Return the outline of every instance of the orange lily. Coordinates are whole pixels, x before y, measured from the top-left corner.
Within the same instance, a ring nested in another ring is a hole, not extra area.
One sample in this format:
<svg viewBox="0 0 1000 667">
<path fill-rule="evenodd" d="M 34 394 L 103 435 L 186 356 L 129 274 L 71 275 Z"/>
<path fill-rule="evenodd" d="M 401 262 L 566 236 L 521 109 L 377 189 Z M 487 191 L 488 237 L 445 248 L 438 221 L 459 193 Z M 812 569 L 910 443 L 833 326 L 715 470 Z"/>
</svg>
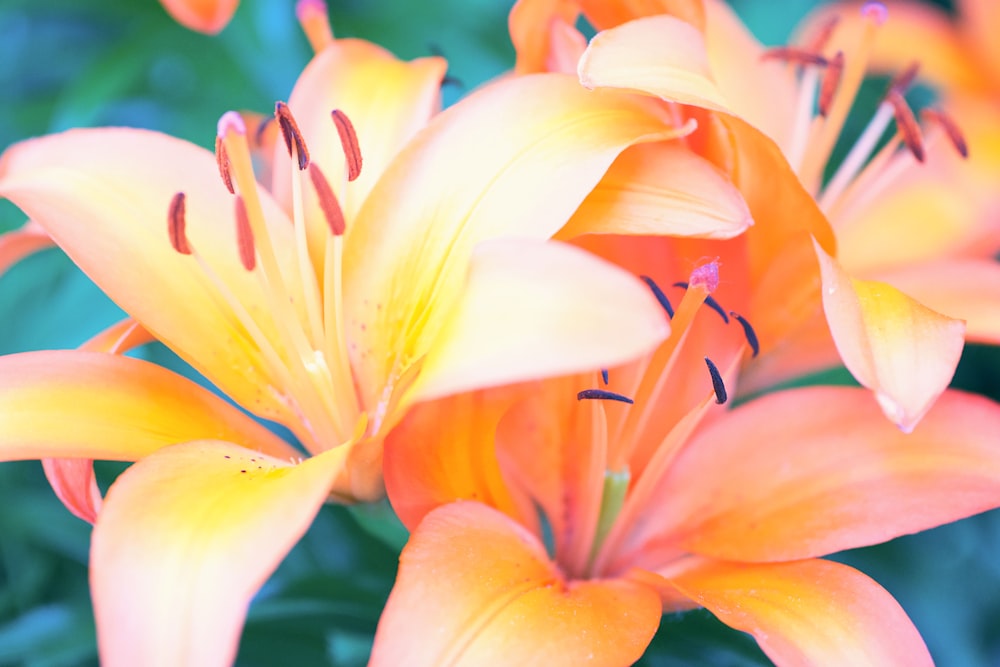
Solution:
<svg viewBox="0 0 1000 667">
<path fill-rule="evenodd" d="M 896 601 L 876 583 L 855 569 L 817 557 L 935 526 L 1000 505 L 1000 457 L 993 434 L 1000 425 L 1000 404 L 949 390 L 909 436 L 887 423 L 862 388 L 812 387 L 771 394 L 727 412 L 719 405 L 750 342 L 742 327 L 701 306 L 718 279 L 716 264 L 696 269 L 673 316 L 671 336 L 644 360 L 613 369 L 604 379 L 582 375 L 456 396 L 421 405 L 407 416 L 408 438 L 388 437 L 386 480 L 392 506 L 413 532 L 401 555 L 399 574 L 376 634 L 371 665 L 628 664 L 640 658 L 663 613 L 703 606 L 732 627 L 752 634 L 766 654 L 779 665 L 928 665 L 932 662 L 918 633 Z M 653 285 L 669 276 L 668 269 L 651 277 Z M 678 260 L 661 254 L 669 266 Z M 632 260 L 634 247 L 621 260 Z"/>
<path fill-rule="evenodd" d="M 343 500 L 374 499 L 382 494 L 382 440 L 413 404 L 470 389 L 621 363 L 646 351 L 666 334 L 666 319 L 649 291 L 627 272 L 566 244 L 548 242 L 598 184 L 618 154 L 633 144 L 669 139 L 689 132 L 649 98 L 612 91 L 586 92 L 574 77 L 550 73 L 491 84 L 434 117 L 445 62 L 431 57 L 404 64 L 367 41 L 334 39 L 313 2 L 299 4 L 311 42 L 321 48 L 272 122 L 226 113 L 219 124 L 216 154 L 159 133 L 121 128 L 77 130 L 16 144 L 0 157 L 0 193 L 28 213 L 138 324 L 126 323 L 77 351 L 46 351 L 0 357 L 0 458 L 52 458 L 46 468 L 60 496 L 83 517 L 96 520 L 92 544 L 92 584 L 100 648 L 104 664 L 223 664 L 232 660 L 247 606 L 254 593 L 330 496 Z M 751 222 L 737 192 L 716 172 L 708 172 L 695 184 L 701 209 L 682 220 L 692 234 L 725 237 L 740 233 Z M 160 367 L 116 354 L 152 335 L 167 344 L 234 401 L 256 415 L 288 426 L 306 451 L 296 449 L 216 395 Z M 88 458 L 136 461 L 99 500 Z M 575 217 L 575 233 L 617 230 L 608 220 Z M 642 204 L 691 196 L 666 187 L 643 191 Z M 252 169 L 253 151 L 274 184 L 265 191 Z M 657 219 L 642 215 L 634 230 L 670 229 Z"/>
<path fill-rule="evenodd" d="M 219 33 L 229 22 L 234 14 L 239 4 L 239 0 L 161 0 L 162 5 L 171 16 L 180 24 L 192 30 L 209 34 Z"/>
<path fill-rule="evenodd" d="M 584 84 L 644 91 L 679 105 L 693 105 L 724 112 L 710 119 L 696 113 L 703 127 L 685 140 L 729 174 L 746 198 L 758 225 L 746 239 L 755 302 L 749 312 L 761 334 L 762 356 L 750 369 L 744 390 L 753 390 L 842 361 L 862 384 L 874 390 L 885 413 L 904 430 L 912 428 L 950 382 L 964 342 L 964 322 L 931 310 L 883 280 L 888 276 L 863 264 L 860 255 L 912 262 L 941 247 L 932 242 L 900 244 L 898 226 L 913 219 L 897 213 L 920 205 L 931 237 L 946 224 L 913 192 L 954 195 L 948 189 L 961 176 L 950 161 L 940 157 L 944 137 L 956 138 L 946 117 L 937 113 L 937 136 L 928 136 L 926 149 L 931 165 L 918 168 L 910 152 L 895 153 L 900 136 L 860 173 L 870 152 L 869 137 L 863 138 L 838 175 L 821 190 L 819 177 L 864 73 L 866 54 L 882 16 L 878 3 L 869 3 L 864 40 L 844 59 L 816 48 L 780 49 L 766 53 L 722 2 L 692 3 L 702 8 L 704 32 L 664 13 L 672 3 L 609 3 L 620 9 L 619 20 L 642 17 L 600 32 L 586 49 L 565 36 L 567 24 L 586 3 L 521 0 L 510 18 L 515 42 L 525 44 L 524 66 L 575 61 Z M 900 94 L 906 82 L 896 82 L 874 121 L 873 138 L 897 114 L 901 135 L 915 137 L 906 144 L 916 152 L 921 133 Z M 562 27 L 548 40 L 524 40 L 524 23 L 515 19 L 536 10 L 542 17 L 557 9 L 566 13 L 548 21 Z M 798 83 L 789 67 L 763 60 L 766 55 L 805 64 L 806 73 Z M 820 102 L 827 116 L 813 118 L 813 103 L 821 82 L 819 67 L 827 67 Z M 808 200 L 784 182 L 789 163 L 795 171 Z M 973 243 L 984 236 L 982 230 L 964 236 L 958 247 L 976 255 Z M 905 182 L 910 186 L 896 193 L 886 192 L 889 186 Z M 990 299 L 980 292 L 961 303 Z M 830 218 L 838 239 L 832 239 L 825 216 Z M 908 289 L 918 268 L 912 267 L 911 280 L 899 283 Z M 783 156 L 779 166 L 772 153 L 779 148 Z M 803 231 L 816 236 L 816 250 Z M 677 106 L 679 115 L 691 114 L 685 106 Z M 969 308 L 951 314 L 967 317 Z M 881 253 L 889 242 L 896 249 Z"/>
</svg>

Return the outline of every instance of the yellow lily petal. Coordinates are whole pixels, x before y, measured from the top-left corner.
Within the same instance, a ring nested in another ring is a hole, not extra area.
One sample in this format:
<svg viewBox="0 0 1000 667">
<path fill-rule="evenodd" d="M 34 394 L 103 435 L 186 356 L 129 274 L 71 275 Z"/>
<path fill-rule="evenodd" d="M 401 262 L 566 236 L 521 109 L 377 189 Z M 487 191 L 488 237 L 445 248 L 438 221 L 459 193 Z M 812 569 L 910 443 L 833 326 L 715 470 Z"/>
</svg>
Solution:
<svg viewBox="0 0 1000 667">
<path fill-rule="evenodd" d="M 246 610 L 254 594 L 309 526 L 328 494 L 330 481 L 343 462 L 344 451 L 337 448 L 297 465 L 225 442 L 197 441 L 162 449 L 129 468 L 111 487 L 93 533 L 91 555 L 91 584 L 102 664 L 114 667 L 193 665 L 228 665 L 234 660 Z"/>
<path fill-rule="evenodd" d="M 680 145 L 672 142 L 658 142 L 633 147 L 624 152 L 558 235 L 557 238 L 568 239 L 590 233 L 651 235 L 664 235 L 719 239 L 726 239 L 740 234 L 753 224 L 748 207 L 737 188 L 711 163 Z"/>
<path fill-rule="evenodd" d="M 557 231 L 594 187 L 620 152 L 633 143 L 671 137 L 678 133 L 656 100 L 607 91 L 594 93 L 582 89 L 573 77 L 555 74 L 509 78 L 484 87 L 442 113 L 404 149 L 376 185 L 360 211 L 355 230 L 346 240 L 344 261 L 345 313 L 352 356 L 364 402 L 376 405 L 395 364 L 416 360 L 425 355 L 461 291 L 469 256 L 475 243 L 497 237 L 548 238 Z"/>
<path fill-rule="evenodd" d="M 453 503 L 432 511 L 418 527 L 401 554 L 399 576 L 378 626 L 370 666 L 436 667 L 526 665 L 624 665 L 638 660 L 654 633 L 661 615 L 659 599 L 654 589 L 625 580 L 564 581 L 537 538 L 508 517 L 482 504 L 465 501 Z"/>
<path fill-rule="evenodd" d="M 215 34 L 221 31 L 229 22 L 238 7 L 239 0 L 161 0 L 162 4 L 169 14 L 179 23 L 189 29 L 209 34 Z"/>
<path fill-rule="evenodd" d="M 752 634 L 764 652 L 777 664 L 794 666 L 819 665 L 872 665 L 908 667 L 932 666 L 932 660 L 918 632 L 903 610 L 890 594 L 867 576 L 845 565 L 821 560 L 807 560 L 779 564 L 751 565 L 731 563 L 708 563 L 672 579 L 673 584 L 692 599 L 707 608 L 727 625 Z"/>
<path fill-rule="evenodd" d="M 168 209 L 176 192 L 186 192 L 187 234 L 193 247 L 226 283 L 229 289 L 250 313 L 266 313 L 270 308 L 256 277 L 241 266 L 235 236 L 233 199 L 221 184 L 215 159 L 209 151 L 162 134 L 136 129 L 115 128 L 75 130 L 23 142 L 8 149 L 0 159 L 0 195 L 11 200 L 47 231 L 78 266 L 122 308 L 234 399 L 263 416 L 283 417 L 289 409 L 269 386 L 268 372 L 255 346 L 194 258 L 175 252 L 168 237 Z M 261 197 L 280 261 L 293 276 L 291 225 L 272 199 Z M 273 317 L 257 318 L 264 335 L 275 341 Z"/>
<path fill-rule="evenodd" d="M 924 306 L 886 283 L 854 279 L 816 244 L 816 252 L 822 272 L 824 309 L 836 344 L 845 365 L 859 382 L 875 392 L 877 400 L 888 418 L 907 433 L 915 426 L 950 382 L 962 352 L 965 330 L 964 322 L 940 314 Z"/>
<path fill-rule="evenodd" d="M 647 92 L 665 100 L 698 106 L 715 111 L 730 111 L 731 107 L 712 77 L 704 37 L 695 27 L 676 18 L 664 15 L 640 19 L 598 33 L 592 40 L 580 61 L 578 70 L 580 81 L 587 88 L 605 87 Z"/>
<path fill-rule="evenodd" d="M 406 143 L 440 109 L 440 87 L 447 68 L 446 60 L 438 57 L 423 58 L 408 62 L 399 60 L 380 46 L 358 39 L 337 39 L 311 60 L 297 81 L 288 102 L 310 151 L 310 158 L 320 166 L 333 187 L 348 223 L 348 230 L 366 196 L 392 159 Z M 363 162 L 360 174 L 355 181 L 348 183 L 345 155 L 331 113 L 335 108 L 345 113 L 355 129 Z M 277 199 L 291 211 L 291 162 L 284 145 L 278 142 L 273 190 Z M 306 187 L 307 204 L 312 207 L 311 215 L 325 233 L 327 228 L 312 191 Z"/>
<path fill-rule="evenodd" d="M 956 259 L 925 263 L 895 270 L 879 276 L 897 287 L 931 309 L 966 321 L 966 341 L 1000 345 L 1000 264 L 990 259 Z"/>
<path fill-rule="evenodd" d="M 61 457 L 134 461 L 160 448 L 180 442 L 209 437 L 225 439 L 282 458 L 296 455 L 296 450 L 218 396 L 183 377 L 154 364 L 128 357 L 83 351 L 46 351 L 0 356 L 0 460 L 31 459 Z"/>
<path fill-rule="evenodd" d="M 496 240 L 482 243 L 474 252 L 462 296 L 432 344 L 410 394 L 410 400 L 425 400 L 478 388 L 617 365 L 633 359 L 650 350 L 670 333 L 665 313 L 646 286 L 630 274 L 575 247 L 554 242 Z"/>
</svg>

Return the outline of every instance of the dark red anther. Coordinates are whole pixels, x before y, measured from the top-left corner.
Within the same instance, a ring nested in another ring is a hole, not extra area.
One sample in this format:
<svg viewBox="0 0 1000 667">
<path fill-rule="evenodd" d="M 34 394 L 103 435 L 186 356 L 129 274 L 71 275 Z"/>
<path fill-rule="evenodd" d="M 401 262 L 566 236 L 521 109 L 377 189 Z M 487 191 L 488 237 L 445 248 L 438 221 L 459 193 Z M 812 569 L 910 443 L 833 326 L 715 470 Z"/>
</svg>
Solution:
<svg viewBox="0 0 1000 667">
<path fill-rule="evenodd" d="M 953 118 L 942 111 L 931 109 L 925 109 L 921 111 L 921 117 L 928 122 L 934 122 L 941 126 L 958 153 L 964 158 L 968 158 L 969 152 L 968 145 L 962 132 Z"/>
<path fill-rule="evenodd" d="M 225 148 L 223 140 L 221 136 L 217 136 L 215 144 L 215 153 L 219 172 L 223 182 L 230 193 L 235 194 L 233 183 L 230 171 L 231 167 L 229 157 Z"/>
<path fill-rule="evenodd" d="M 346 224 L 342 209 L 332 188 L 317 164 L 311 163 L 309 167 L 309 175 L 318 199 L 319 204 L 332 234 L 339 237 L 345 232 Z"/>
<path fill-rule="evenodd" d="M 781 46 L 767 49 L 761 54 L 761 60 L 769 60 L 773 59 L 780 60 L 798 65 L 807 65 L 826 66 L 828 63 L 827 59 L 817 52 L 792 46 Z"/>
<path fill-rule="evenodd" d="M 822 117 L 826 118 L 843 75 L 845 61 L 843 52 L 838 51 L 830 60 L 821 82 L 817 105 L 819 113 Z"/>
<path fill-rule="evenodd" d="M 345 156 L 349 182 L 353 181 L 360 175 L 362 166 L 362 157 L 358 142 L 358 138 L 353 125 L 347 115 L 339 109 L 335 109 L 330 113 L 337 130 Z"/>
<path fill-rule="evenodd" d="M 293 157 L 293 145 L 294 147 L 294 155 L 297 159 L 299 170 L 305 170 L 310 162 L 309 153 L 297 124 L 288 106 L 284 102 L 278 101 L 275 107 L 275 116 L 285 142 L 290 157 Z"/>
<path fill-rule="evenodd" d="M 819 27 L 814 36 L 807 45 L 807 50 L 817 53 L 821 53 L 827 45 L 836 27 L 839 23 L 841 18 L 839 14 L 833 14 L 824 21 Z"/>
<path fill-rule="evenodd" d="M 710 373 L 717 404 L 723 404 L 727 401 L 728 397 L 727 391 L 722 377 L 714 363 L 706 356 L 704 359 Z"/>
<path fill-rule="evenodd" d="M 181 254 L 190 255 L 192 252 L 186 236 L 186 195 L 182 192 L 178 192 L 172 197 L 168 210 L 168 233 L 171 244 L 175 251 Z"/>
<path fill-rule="evenodd" d="M 760 349 L 759 341 L 754 330 L 749 321 L 737 313 L 730 310 L 730 315 L 739 322 L 743 329 L 747 342 L 751 348 L 753 357 L 758 356 Z"/>
<path fill-rule="evenodd" d="M 653 293 L 660 305 L 671 319 L 674 315 L 673 308 L 668 298 L 662 290 L 651 277 L 643 275 L 639 278 L 644 281 Z"/>
<path fill-rule="evenodd" d="M 634 403 L 633 399 L 618 393 L 600 389 L 589 389 L 578 392 L 577 396 L 578 400 L 590 399 L 593 400 L 611 400 L 630 404 Z"/>
<path fill-rule="evenodd" d="M 906 94 L 916 77 L 919 71 L 920 65 L 919 61 L 914 61 L 905 70 L 900 73 L 890 82 L 889 89 L 890 92 L 894 91 L 902 95 Z"/>
<path fill-rule="evenodd" d="M 237 242 L 239 253 L 241 263 L 247 271 L 253 271 L 256 265 L 256 260 L 254 240 L 252 228 L 249 221 L 245 204 L 241 196 L 237 196 L 235 205 Z"/>
<path fill-rule="evenodd" d="M 892 105 L 898 129 L 906 146 L 920 163 L 926 159 L 923 138 L 920 128 L 912 111 L 902 95 L 894 89 L 890 89 L 886 96 L 885 101 Z"/>
</svg>

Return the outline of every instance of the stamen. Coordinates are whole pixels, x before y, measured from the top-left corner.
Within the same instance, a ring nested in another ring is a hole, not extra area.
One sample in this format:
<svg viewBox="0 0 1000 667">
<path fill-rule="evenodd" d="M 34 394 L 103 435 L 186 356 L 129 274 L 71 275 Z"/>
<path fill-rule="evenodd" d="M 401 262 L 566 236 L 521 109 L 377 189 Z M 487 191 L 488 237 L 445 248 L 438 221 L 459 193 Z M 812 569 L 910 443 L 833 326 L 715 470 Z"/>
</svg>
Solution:
<svg viewBox="0 0 1000 667">
<path fill-rule="evenodd" d="M 725 310 L 712 296 L 709 295 L 704 298 L 704 303 L 718 313 L 727 325 L 729 322 L 729 318 Z M 689 282 L 680 281 L 673 284 L 673 286 L 688 289 L 689 287 Z"/>
<path fill-rule="evenodd" d="M 185 216 L 186 208 L 185 204 L 186 196 L 184 192 L 178 192 L 172 197 L 168 211 L 168 231 L 170 242 L 175 251 L 181 254 L 190 255 L 192 251 L 186 236 L 186 218 Z"/>
<path fill-rule="evenodd" d="M 672 305 L 668 298 L 651 277 L 643 275 L 639 278 L 644 281 L 650 289 L 661 306 L 666 312 L 670 318 L 673 318 L 674 312 Z"/>
<path fill-rule="evenodd" d="M 256 257 L 253 233 L 247 213 L 246 207 L 242 196 L 237 195 L 235 208 L 236 220 L 237 243 L 241 262 L 244 267 L 247 271 L 253 271 L 256 265 Z"/>
<path fill-rule="evenodd" d="M 309 175 L 318 199 L 319 204 L 333 236 L 340 236 L 345 232 L 346 224 L 342 209 L 329 183 L 316 163 L 309 163 Z"/>
<path fill-rule="evenodd" d="M 602 380 L 605 385 L 609 385 L 609 370 L 607 369 L 603 369 L 602 368 L 601 373 Z"/>
<path fill-rule="evenodd" d="M 915 61 L 905 70 L 892 79 L 889 86 L 889 91 L 895 91 L 902 95 L 906 94 L 915 79 L 920 67 L 920 63 Z"/>
<path fill-rule="evenodd" d="M 885 23 L 888 18 L 888 7 L 882 2 L 871 1 L 873 2 L 867 2 L 862 6 L 861 11 L 862 16 L 871 20 L 877 25 L 880 26 Z"/>
<path fill-rule="evenodd" d="M 315 53 L 318 53 L 335 41 L 329 19 L 326 3 L 322 0 L 299 0 L 296 4 L 296 15 L 309 42 Z"/>
<path fill-rule="evenodd" d="M 829 111 L 833 101 L 836 92 L 839 87 L 844 71 L 844 52 L 838 51 L 830 61 L 828 66 L 824 73 L 822 80 L 817 103 L 819 114 L 825 118 Z"/>
<path fill-rule="evenodd" d="M 945 132 L 955 149 L 963 159 L 967 159 L 969 155 L 968 145 L 961 130 L 953 119 L 943 111 L 932 109 L 925 109 L 921 111 L 921 117 L 927 122 L 937 123 Z"/>
<path fill-rule="evenodd" d="M 274 116 L 266 116 L 259 123 L 254 134 L 254 142 L 255 146 L 262 147 L 269 144 L 268 135 L 274 126 Z"/>
<path fill-rule="evenodd" d="M 919 162 L 923 162 L 925 158 L 924 142 L 920 128 L 913 113 L 902 94 L 895 90 L 890 90 L 886 97 L 886 102 L 892 105 L 898 129 L 906 146 Z"/>
<path fill-rule="evenodd" d="M 606 390 L 598 389 L 589 389 L 578 392 L 577 396 L 578 400 L 590 399 L 605 400 L 612 400 L 630 404 L 634 403 L 633 399 L 617 393 Z"/>
<path fill-rule="evenodd" d="M 705 289 L 709 293 L 717 291 L 719 282 L 719 264 L 717 260 L 699 266 L 693 270 L 689 278 L 690 284 L 688 285 Z"/>
<path fill-rule="evenodd" d="M 833 14 L 821 25 L 817 31 L 816 36 L 811 40 L 807 46 L 807 50 L 819 53 L 823 51 L 832 36 L 835 29 L 839 23 L 841 18 L 839 14 Z"/>
<path fill-rule="evenodd" d="M 275 107 L 275 114 L 290 157 L 297 158 L 299 170 L 303 170 L 307 168 L 310 162 L 309 155 L 305 142 L 299 130 L 296 122 L 288 106 L 284 102 L 278 101 Z"/>
<path fill-rule="evenodd" d="M 792 46 L 780 46 L 767 49 L 761 54 L 760 59 L 763 61 L 776 59 L 799 65 L 810 65 L 825 66 L 829 63 L 820 53 Z"/>
<path fill-rule="evenodd" d="M 349 181 L 354 181 L 360 174 L 362 166 L 362 157 L 354 127 L 347 115 L 339 109 L 335 109 L 330 113 L 337 130 L 345 156 Z"/>
<path fill-rule="evenodd" d="M 716 398 L 716 403 L 721 405 L 727 401 L 728 395 L 722 377 L 714 363 L 707 357 L 704 358 L 710 374 Z"/>
<path fill-rule="evenodd" d="M 215 151 L 217 163 L 220 175 L 226 187 L 231 194 L 235 194 L 233 183 L 230 171 L 231 164 L 222 139 L 222 133 L 216 136 Z"/>
<path fill-rule="evenodd" d="M 730 311 L 730 315 L 742 326 L 747 342 L 750 346 L 752 351 L 752 357 L 758 356 L 760 349 L 759 341 L 754 330 L 749 322 L 743 317 L 734 311 Z"/>
</svg>

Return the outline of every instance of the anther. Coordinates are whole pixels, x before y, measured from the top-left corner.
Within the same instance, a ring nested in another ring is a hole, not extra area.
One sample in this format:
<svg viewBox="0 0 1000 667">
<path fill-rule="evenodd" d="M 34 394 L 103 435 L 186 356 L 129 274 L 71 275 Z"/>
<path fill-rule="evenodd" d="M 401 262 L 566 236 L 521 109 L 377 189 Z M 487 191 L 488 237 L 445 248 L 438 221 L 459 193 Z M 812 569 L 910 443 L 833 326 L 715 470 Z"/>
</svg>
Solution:
<svg viewBox="0 0 1000 667">
<path fill-rule="evenodd" d="M 601 373 L 602 380 L 605 385 L 609 385 L 609 370 L 607 369 L 603 369 L 602 368 Z"/>
<path fill-rule="evenodd" d="M 284 102 L 278 101 L 275 106 L 275 117 L 277 121 L 290 157 L 293 157 L 293 145 L 294 147 L 294 155 L 297 159 L 299 170 L 305 170 L 310 163 L 309 154 L 296 122 L 288 106 Z"/>
<path fill-rule="evenodd" d="M 578 392 L 577 396 L 578 400 L 590 399 L 593 400 L 612 400 L 629 404 L 634 404 L 633 399 L 617 393 L 600 389 L 588 389 Z"/>
<path fill-rule="evenodd" d="M 723 381 L 722 377 L 714 363 L 708 357 L 704 357 L 705 361 L 711 377 L 714 392 L 716 396 L 716 403 L 721 405 L 726 402 L 728 397 L 725 385 Z"/>
<path fill-rule="evenodd" d="M 215 144 L 215 153 L 219 172 L 222 180 L 228 190 L 231 194 L 235 194 L 230 169 L 230 161 L 221 136 L 217 136 Z"/>
<path fill-rule="evenodd" d="M 760 58 L 762 61 L 775 59 L 798 65 L 808 65 L 825 66 L 829 63 L 820 53 L 800 48 L 789 46 L 780 46 L 767 49 L 761 54 Z"/>
<path fill-rule="evenodd" d="M 885 101 L 893 107 L 894 114 L 898 129 L 906 146 L 919 162 L 923 162 L 925 158 L 924 141 L 919 126 L 909 106 L 902 95 L 898 91 L 891 89 L 887 94 Z"/>
<path fill-rule="evenodd" d="M 832 36 L 835 29 L 839 23 L 841 18 L 839 14 L 833 14 L 823 22 L 817 31 L 815 36 L 808 44 L 807 49 L 816 53 L 821 53 L 826 46 Z"/>
<path fill-rule="evenodd" d="M 895 91 L 902 95 L 906 94 L 915 79 L 919 71 L 920 65 L 919 61 L 914 61 L 905 70 L 894 77 L 890 83 L 889 87 L 889 91 Z"/>
<path fill-rule="evenodd" d="M 956 150 L 962 158 L 968 158 L 969 152 L 968 145 L 962 132 L 952 117 L 940 110 L 928 109 L 921 110 L 921 118 L 926 122 L 936 123 L 942 128 Z"/>
<path fill-rule="evenodd" d="M 705 297 L 704 304 L 716 311 L 722 318 L 725 323 L 729 324 L 729 318 L 725 310 L 711 295 Z M 688 289 L 689 287 L 689 283 L 684 281 L 674 282 L 673 286 Z"/>
<path fill-rule="evenodd" d="M 751 348 L 753 357 L 758 356 L 760 350 L 759 341 L 754 330 L 749 322 L 743 317 L 736 312 L 730 311 L 730 315 L 742 326 L 747 342 Z"/>
<path fill-rule="evenodd" d="M 345 232 L 346 224 L 342 209 L 329 183 L 317 164 L 309 163 L 309 175 L 318 199 L 319 204 L 332 234 L 339 237 Z"/>
<path fill-rule="evenodd" d="M 820 115 L 825 118 L 830 110 L 834 97 L 843 76 L 845 62 L 843 52 L 839 51 L 830 59 L 827 69 L 824 72 L 818 97 L 817 106 Z"/>
<path fill-rule="evenodd" d="M 186 200 L 186 195 L 182 192 L 178 192 L 172 197 L 168 211 L 168 231 L 170 242 L 175 251 L 181 254 L 188 255 L 192 252 L 186 236 L 186 208 L 185 204 Z"/>
<path fill-rule="evenodd" d="M 330 113 L 337 130 L 345 156 L 349 181 L 354 181 L 360 174 L 362 166 L 362 157 L 359 146 L 356 132 L 348 116 L 342 110 L 336 109 Z"/>
<path fill-rule="evenodd" d="M 245 204 L 242 197 L 238 195 L 235 201 L 237 243 L 241 262 L 244 267 L 247 271 L 253 271 L 256 265 L 256 259 L 253 232 L 249 220 Z"/>
<path fill-rule="evenodd" d="M 670 318 L 674 318 L 674 310 L 668 298 L 651 277 L 643 275 L 639 278 L 644 281 L 650 289 L 661 306 L 666 312 Z"/>
</svg>

